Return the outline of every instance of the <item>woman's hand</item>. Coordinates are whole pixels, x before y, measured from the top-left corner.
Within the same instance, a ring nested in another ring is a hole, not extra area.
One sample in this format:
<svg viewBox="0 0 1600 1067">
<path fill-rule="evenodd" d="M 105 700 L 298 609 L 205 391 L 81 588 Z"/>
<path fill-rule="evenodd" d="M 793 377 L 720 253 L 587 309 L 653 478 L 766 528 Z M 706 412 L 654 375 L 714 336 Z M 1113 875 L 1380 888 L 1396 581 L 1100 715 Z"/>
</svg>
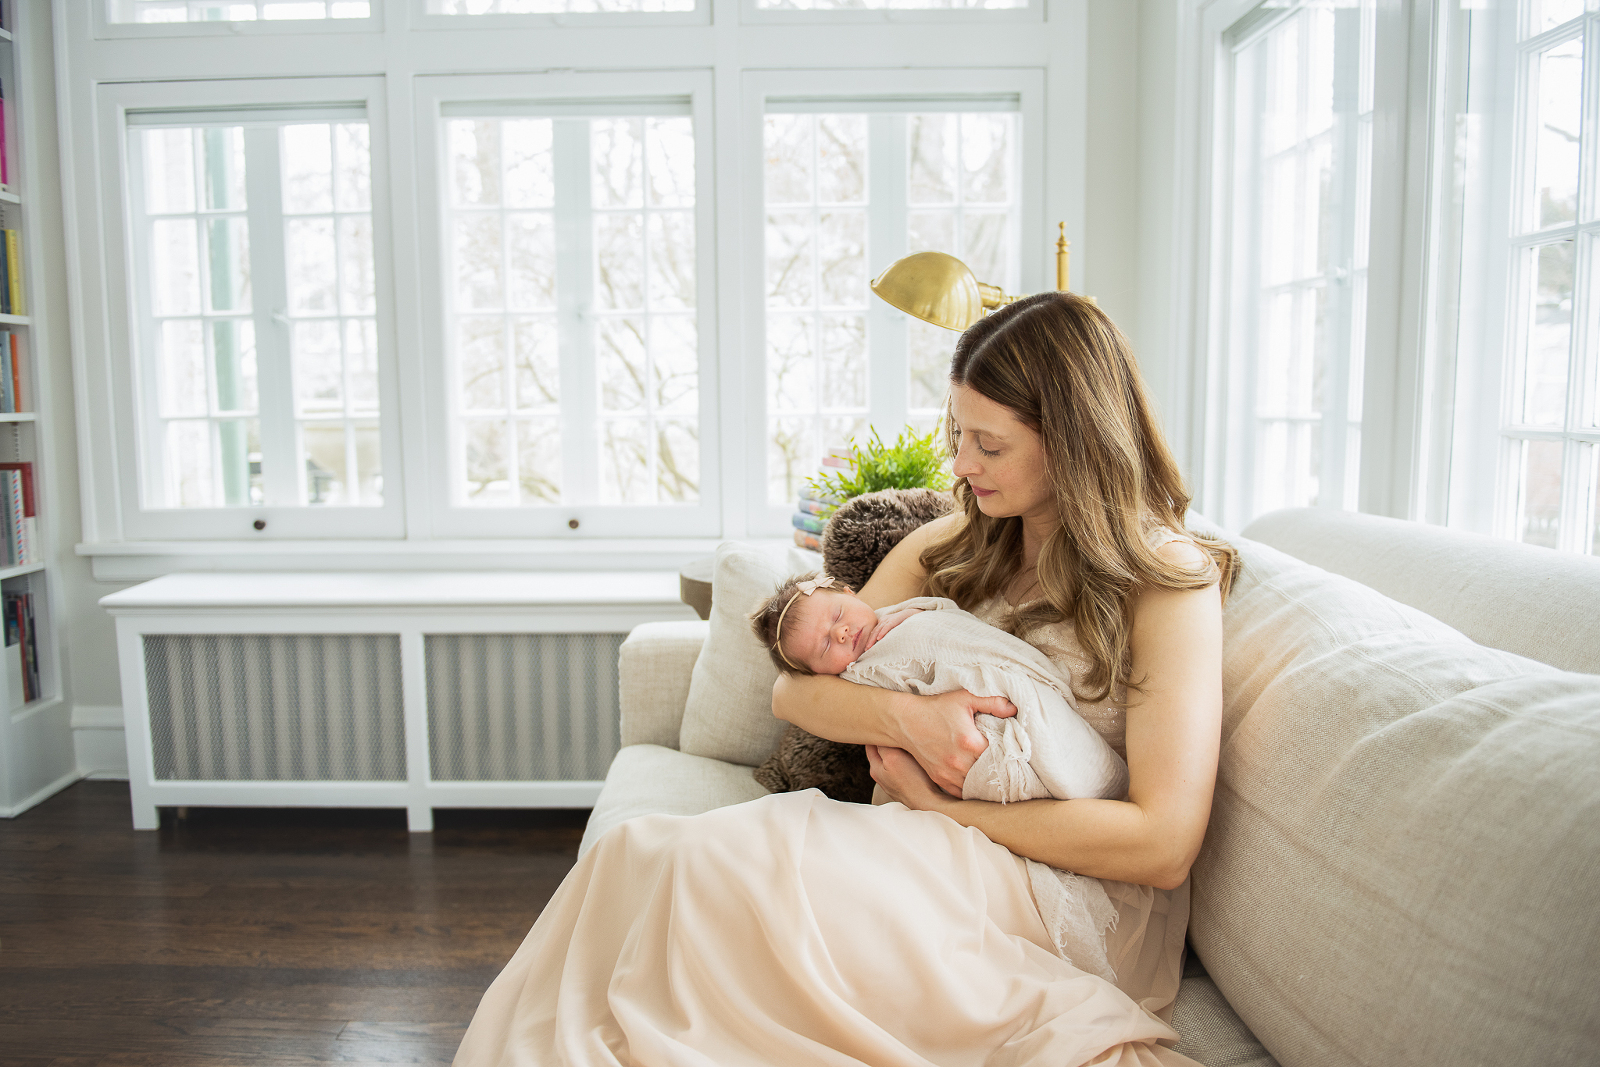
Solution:
<svg viewBox="0 0 1600 1067">
<path fill-rule="evenodd" d="M 871 775 L 892 801 L 898 802 L 913 810 L 935 810 L 949 798 L 939 789 L 915 759 L 902 749 L 867 745 L 865 749 L 871 770 Z"/>
<path fill-rule="evenodd" d="M 905 749 L 936 786 L 951 796 L 960 798 L 967 773 L 988 745 L 972 722 L 976 714 L 987 714 L 1002 718 L 1016 715 L 1016 708 L 1004 697 L 977 697 L 963 689 L 948 693 L 918 698 L 907 713 L 899 718 L 899 732 Z"/>
</svg>

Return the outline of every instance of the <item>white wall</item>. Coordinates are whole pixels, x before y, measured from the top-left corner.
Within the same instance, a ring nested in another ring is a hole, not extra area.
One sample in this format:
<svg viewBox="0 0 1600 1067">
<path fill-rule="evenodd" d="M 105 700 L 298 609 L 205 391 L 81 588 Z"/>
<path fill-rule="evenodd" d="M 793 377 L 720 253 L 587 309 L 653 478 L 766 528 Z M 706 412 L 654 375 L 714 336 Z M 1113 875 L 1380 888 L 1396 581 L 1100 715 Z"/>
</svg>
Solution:
<svg viewBox="0 0 1600 1067">
<path fill-rule="evenodd" d="M 39 187 L 25 192 L 38 209 L 33 218 L 38 231 L 27 234 L 40 250 L 44 275 L 32 281 L 30 296 L 34 318 L 47 326 L 34 334 L 44 344 L 34 355 L 45 385 L 42 433 L 48 436 L 50 465 L 45 471 L 46 519 L 55 588 L 63 698 L 74 710 L 74 726 L 86 720 L 105 723 L 107 708 L 120 707 L 114 632 L 110 618 L 96 605 L 99 597 L 122 587 L 93 581 L 88 560 L 74 553 L 81 531 L 75 410 L 60 175 L 53 38 L 44 5 L 39 5 L 25 40 L 30 76 L 26 139 Z M 120 730 L 76 730 L 80 770 L 120 772 L 126 770 Z"/>
<path fill-rule="evenodd" d="M 1141 7 L 1169 7 L 1173 1 L 1088 0 L 1087 232 L 1074 243 L 1074 288 L 1092 293 L 1140 348 L 1159 401 L 1166 405 L 1164 360 L 1160 316 L 1150 314 L 1150 273 L 1141 262 L 1141 222 L 1151 218 L 1140 181 L 1141 125 Z M 81 535 L 77 458 L 61 211 L 56 127 L 33 132 L 52 232 L 42 235 L 49 245 L 46 275 L 36 287 L 53 328 L 49 352 L 39 354 L 51 377 L 52 412 L 49 429 L 55 443 L 52 534 L 61 585 L 63 679 L 67 699 L 74 704 L 82 768 L 91 772 L 122 769 L 120 731 L 111 728 L 121 701 L 112 620 L 97 604 L 100 597 L 126 586 L 93 580 L 88 560 L 73 553 Z M 41 114 L 53 115 L 55 92 L 52 44 L 40 33 L 31 43 Z"/>
</svg>

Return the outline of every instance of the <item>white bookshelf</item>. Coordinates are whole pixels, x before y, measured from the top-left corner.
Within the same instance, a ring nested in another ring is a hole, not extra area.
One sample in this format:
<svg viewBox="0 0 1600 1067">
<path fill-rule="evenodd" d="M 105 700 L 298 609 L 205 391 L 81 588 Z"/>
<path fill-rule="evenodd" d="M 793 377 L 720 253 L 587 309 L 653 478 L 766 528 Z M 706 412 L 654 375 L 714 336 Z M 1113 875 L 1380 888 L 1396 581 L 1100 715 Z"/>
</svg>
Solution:
<svg viewBox="0 0 1600 1067">
<path fill-rule="evenodd" d="M 0 461 L 32 462 L 38 526 L 33 562 L 17 566 L 0 566 L 0 591 L 32 596 L 38 668 L 38 692 L 25 700 L 18 670 L 21 660 L 16 646 L 6 646 L 0 656 L 0 816 L 13 818 L 78 778 L 68 707 L 62 696 L 56 627 L 59 580 L 53 553 L 53 489 L 48 378 L 41 367 L 49 327 L 38 283 L 43 277 L 39 201 L 29 191 L 38 189 L 38 163 L 29 136 L 42 122 L 33 94 L 36 76 L 28 53 L 30 21 L 49 18 L 49 5 L 6 3 L 4 28 L 0 30 L 0 83 L 4 92 L 8 181 L 0 191 L 0 216 L 5 228 L 21 231 L 25 315 L 0 315 L 0 329 L 18 334 L 23 409 L 14 413 L 0 413 Z"/>
</svg>

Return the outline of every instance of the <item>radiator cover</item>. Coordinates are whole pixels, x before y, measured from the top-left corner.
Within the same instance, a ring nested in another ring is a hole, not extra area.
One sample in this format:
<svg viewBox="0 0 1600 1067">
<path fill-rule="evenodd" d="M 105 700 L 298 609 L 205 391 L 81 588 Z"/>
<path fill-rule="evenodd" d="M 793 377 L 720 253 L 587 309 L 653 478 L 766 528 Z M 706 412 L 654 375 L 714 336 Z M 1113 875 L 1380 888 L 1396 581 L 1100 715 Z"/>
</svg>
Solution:
<svg viewBox="0 0 1600 1067">
<path fill-rule="evenodd" d="M 402 781 L 406 780 L 399 636 L 390 634 L 145 634 L 143 640 L 154 776 L 157 781 Z"/>
<path fill-rule="evenodd" d="M 618 652 L 625 635 L 612 633 L 582 634 L 518 633 L 510 634 L 426 634 L 425 649 L 431 778 L 436 781 L 569 781 L 602 779 L 619 747 Z"/>
</svg>

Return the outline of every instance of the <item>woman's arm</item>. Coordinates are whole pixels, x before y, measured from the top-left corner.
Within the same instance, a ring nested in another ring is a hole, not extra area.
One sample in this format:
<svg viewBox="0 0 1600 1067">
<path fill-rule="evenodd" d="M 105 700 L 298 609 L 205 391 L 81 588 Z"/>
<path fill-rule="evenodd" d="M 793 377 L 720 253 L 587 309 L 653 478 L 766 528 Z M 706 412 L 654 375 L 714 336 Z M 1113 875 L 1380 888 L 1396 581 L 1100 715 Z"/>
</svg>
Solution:
<svg viewBox="0 0 1600 1067">
<path fill-rule="evenodd" d="M 1129 702 L 1126 743 L 1130 776 L 1129 800 L 1038 800 L 1007 804 L 954 800 L 937 789 L 916 763 L 901 753 L 868 749 L 874 776 L 892 798 L 913 808 L 937 810 L 1021 855 L 1077 873 L 1172 889 L 1182 883 L 1199 851 L 1209 817 L 1220 746 L 1221 706 L 1221 604 L 1217 586 L 1201 590 L 1145 590 L 1133 602 L 1131 640 L 1133 675 L 1144 689 Z M 1198 567 L 1204 564 L 1195 545 L 1174 541 L 1157 550 L 1172 561 Z"/>
<path fill-rule="evenodd" d="M 773 689 L 773 710 L 776 717 L 795 723 L 812 734 L 836 741 L 906 749 L 928 769 L 939 786 L 958 797 L 965 774 L 988 744 L 971 723 L 974 714 L 985 713 L 1004 717 L 1016 713 L 1010 702 L 1001 697 L 979 698 L 960 691 L 929 698 L 854 684 L 835 677 L 782 674 Z M 875 609 L 920 595 L 926 575 L 919 558 L 926 545 L 960 516 L 945 516 L 910 533 L 886 556 L 859 595 Z"/>
</svg>

